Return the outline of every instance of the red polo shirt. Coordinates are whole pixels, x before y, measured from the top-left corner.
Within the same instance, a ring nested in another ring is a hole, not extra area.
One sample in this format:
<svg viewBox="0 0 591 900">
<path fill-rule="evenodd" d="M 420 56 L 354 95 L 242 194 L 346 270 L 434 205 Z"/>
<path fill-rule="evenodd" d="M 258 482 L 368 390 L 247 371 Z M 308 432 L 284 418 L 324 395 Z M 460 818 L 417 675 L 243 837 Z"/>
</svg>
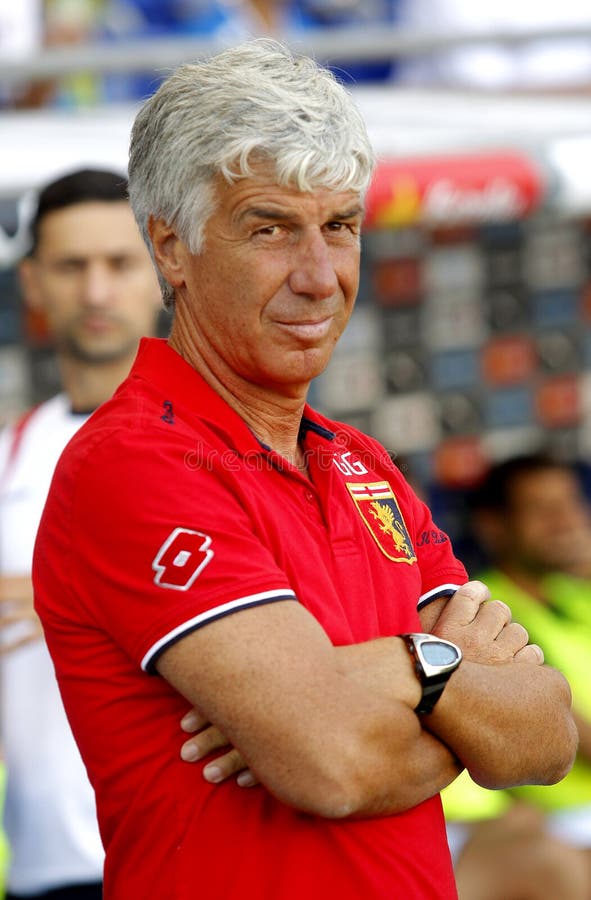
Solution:
<svg viewBox="0 0 591 900">
<path fill-rule="evenodd" d="M 262 786 L 244 791 L 231 782 L 212 787 L 202 778 L 202 766 L 181 762 L 179 721 L 188 705 L 164 680 L 151 675 L 158 654 L 185 634 L 235 610 L 273 601 L 299 601 L 317 618 L 335 644 L 355 643 L 419 628 L 417 606 L 454 589 L 468 577 L 449 544 L 380 445 L 350 427 L 333 423 L 306 407 L 301 437 L 309 465 L 310 480 L 257 440 L 243 420 L 164 341 L 145 339 L 129 378 L 77 434 L 60 460 L 40 528 L 34 561 L 37 602 L 70 720 L 97 795 L 99 820 L 106 849 L 105 890 L 106 900 L 193 900 L 197 895 L 213 900 L 327 900 L 391 900 L 395 897 L 449 900 L 456 895 L 438 796 L 400 815 L 363 820 L 330 820 L 303 814 L 274 799 Z"/>
</svg>

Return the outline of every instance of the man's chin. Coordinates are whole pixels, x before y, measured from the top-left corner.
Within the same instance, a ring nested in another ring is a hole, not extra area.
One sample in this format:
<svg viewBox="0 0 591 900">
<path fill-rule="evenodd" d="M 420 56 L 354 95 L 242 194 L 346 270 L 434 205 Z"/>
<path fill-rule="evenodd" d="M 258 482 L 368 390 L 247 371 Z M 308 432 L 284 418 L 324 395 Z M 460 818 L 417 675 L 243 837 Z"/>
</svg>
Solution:
<svg viewBox="0 0 591 900">
<path fill-rule="evenodd" d="M 106 341 L 94 340 L 92 341 L 70 341 L 63 349 L 65 354 L 71 359 L 83 363 L 99 366 L 127 358 L 135 349 L 138 341 Z"/>
</svg>

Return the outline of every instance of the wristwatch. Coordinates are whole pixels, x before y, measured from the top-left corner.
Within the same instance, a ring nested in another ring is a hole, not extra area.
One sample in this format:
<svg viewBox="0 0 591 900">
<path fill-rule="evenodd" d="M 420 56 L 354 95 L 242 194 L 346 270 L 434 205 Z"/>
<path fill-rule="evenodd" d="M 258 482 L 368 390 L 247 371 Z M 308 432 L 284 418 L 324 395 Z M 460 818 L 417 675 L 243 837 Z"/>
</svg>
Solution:
<svg viewBox="0 0 591 900">
<path fill-rule="evenodd" d="M 442 693 L 451 675 L 458 667 L 462 659 L 462 652 L 456 644 L 428 633 L 406 633 L 399 635 L 404 641 L 413 659 L 416 673 L 422 687 L 422 696 L 420 702 L 415 708 L 415 712 L 422 714 L 431 712 Z"/>
</svg>

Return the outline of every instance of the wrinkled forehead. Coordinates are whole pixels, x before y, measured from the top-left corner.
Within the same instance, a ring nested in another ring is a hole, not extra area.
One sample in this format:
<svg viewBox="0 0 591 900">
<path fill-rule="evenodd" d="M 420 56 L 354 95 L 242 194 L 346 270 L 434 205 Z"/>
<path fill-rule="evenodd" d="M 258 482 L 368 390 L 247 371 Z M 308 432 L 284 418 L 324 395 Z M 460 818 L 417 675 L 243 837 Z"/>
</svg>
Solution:
<svg viewBox="0 0 591 900">
<path fill-rule="evenodd" d="M 230 184 L 223 180 L 218 182 L 215 197 L 215 214 L 228 220 L 236 227 L 247 227 L 249 223 L 261 221 L 271 223 L 284 220 L 303 225 L 308 224 L 322 225 L 333 220 L 347 221 L 360 226 L 363 216 L 364 208 L 360 195 L 354 191 L 336 191 L 324 188 L 302 192 L 297 186 L 278 184 L 271 173 L 264 174 L 260 171 L 255 175 L 243 178 Z"/>
</svg>

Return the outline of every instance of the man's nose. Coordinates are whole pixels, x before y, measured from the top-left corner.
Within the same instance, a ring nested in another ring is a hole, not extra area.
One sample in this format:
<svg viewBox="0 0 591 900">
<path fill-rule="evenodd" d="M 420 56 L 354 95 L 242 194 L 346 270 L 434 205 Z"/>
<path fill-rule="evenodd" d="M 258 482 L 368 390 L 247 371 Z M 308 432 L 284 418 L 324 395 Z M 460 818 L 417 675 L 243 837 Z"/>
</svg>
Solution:
<svg viewBox="0 0 591 900">
<path fill-rule="evenodd" d="M 87 266 L 83 274 L 82 286 L 81 289 L 82 300 L 86 305 L 97 306 L 103 305 L 109 301 L 113 292 L 113 278 L 108 266 L 97 262 Z"/>
<path fill-rule="evenodd" d="M 332 252 L 320 230 L 315 229 L 301 237 L 295 252 L 295 260 L 289 281 L 291 289 L 294 293 L 307 295 L 314 299 L 325 299 L 333 295 L 338 288 L 338 279 L 335 269 Z"/>
</svg>

